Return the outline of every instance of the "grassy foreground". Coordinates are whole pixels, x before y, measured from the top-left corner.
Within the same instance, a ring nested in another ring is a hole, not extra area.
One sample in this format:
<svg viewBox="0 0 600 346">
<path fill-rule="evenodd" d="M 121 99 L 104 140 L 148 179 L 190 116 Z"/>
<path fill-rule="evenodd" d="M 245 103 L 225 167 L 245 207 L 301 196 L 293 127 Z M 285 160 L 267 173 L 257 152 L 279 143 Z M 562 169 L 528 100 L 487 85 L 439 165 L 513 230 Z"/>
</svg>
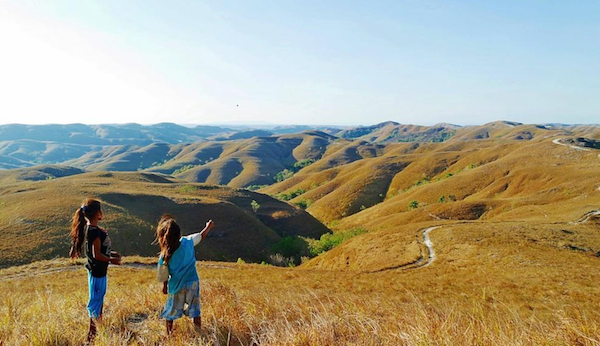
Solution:
<svg viewBox="0 0 600 346">
<path fill-rule="evenodd" d="M 519 289 L 531 290 L 530 286 L 518 288 L 502 280 L 495 286 L 489 282 L 500 278 L 499 273 L 492 270 L 487 277 L 478 269 L 471 270 L 461 285 L 456 284 L 459 273 L 440 277 L 438 270 L 443 264 L 412 272 L 391 272 L 376 274 L 296 268 L 281 268 L 251 264 L 197 263 L 201 281 L 203 332 L 197 335 L 188 319 L 177 320 L 173 337 L 165 338 L 164 323 L 158 317 L 165 300 L 156 281 L 152 259 L 130 258 L 129 265 L 109 268 L 109 287 L 105 305 L 105 317 L 97 339 L 96 345 L 339 345 L 343 344 L 358 345 L 595 345 L 600 338 L 600 316 L 594 307 L 598 302 L 598 289 L 593 290 L 595 273 L 573 272 L 577 287 L 587 286 L 588 291 L 581 289 L 573 295 L 557 292 L 560 282 L 547 282 L 539 275 L 531 277 L 531 285 L 545 285 L 544 290 L 531 295 L 524 304 Z M 0 340 L 6 345 L 77 345 L 83 343 L 88 321 L 85 308 L 87 297 L 86 273 L 79 264 L 74 265 L 65 260 L 52 260 L 0 271 Z M 568 291 L 574 288 L 570 284 L 563 288 Z"/>
</svg>

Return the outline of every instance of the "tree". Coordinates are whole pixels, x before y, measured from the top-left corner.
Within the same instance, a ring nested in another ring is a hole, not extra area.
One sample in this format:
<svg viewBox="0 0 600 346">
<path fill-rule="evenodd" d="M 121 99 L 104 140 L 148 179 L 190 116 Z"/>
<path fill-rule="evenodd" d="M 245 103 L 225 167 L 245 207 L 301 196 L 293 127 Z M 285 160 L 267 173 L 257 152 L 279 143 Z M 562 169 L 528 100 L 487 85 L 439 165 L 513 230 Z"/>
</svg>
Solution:
<svg viewBox="0 0 600 346">
<path fill-rule="evenodd" d="M 255 214 L 259 209 L 260 207 L 260 205 L 257 201 L 253 200 L 252 199 L 251 206 Z"/>
</svg>

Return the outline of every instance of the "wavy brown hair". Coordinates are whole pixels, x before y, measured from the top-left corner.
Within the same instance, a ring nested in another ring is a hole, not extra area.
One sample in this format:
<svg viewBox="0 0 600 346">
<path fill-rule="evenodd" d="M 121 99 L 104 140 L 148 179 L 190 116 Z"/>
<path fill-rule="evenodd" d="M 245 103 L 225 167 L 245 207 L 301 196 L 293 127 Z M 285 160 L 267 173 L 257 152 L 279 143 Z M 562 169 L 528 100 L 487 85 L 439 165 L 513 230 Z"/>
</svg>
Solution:
<svg viewBox="0 0 600 346">
<path fill-rule="evenodd" d="M 85 227 L 88 221 L 95 217 L 97 213 L 101 211 L 101 202 L 93 198 L 87 198 L 80 207 L 76 210 L 72 220 L 70 235 L 71 241 L 71 246 L 69 253 L 70 258 L 77 258 L 81 256 L 82 249 L 85 238 Z"/>
<path fill-rule="evenodd" d="M 174 218 L 168 214 L 164 214 L 161 218 L 157 226 L 156 233 L 156 241 L 160 247 L 160 254 L 163 258 L 164 264 L 168 263 L 174 252 L 178 249 L 180 245 L 181 231 L 179 226 Z"/>
</svg>

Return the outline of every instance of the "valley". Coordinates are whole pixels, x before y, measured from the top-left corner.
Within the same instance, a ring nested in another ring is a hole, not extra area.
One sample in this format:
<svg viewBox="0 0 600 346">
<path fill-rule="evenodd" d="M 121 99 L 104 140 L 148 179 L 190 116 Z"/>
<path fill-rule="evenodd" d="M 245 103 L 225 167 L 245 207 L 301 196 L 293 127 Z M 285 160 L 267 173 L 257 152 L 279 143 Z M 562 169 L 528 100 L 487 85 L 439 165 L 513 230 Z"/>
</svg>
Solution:
<svg viewBox="0 0 600 346">
<path fill-rule="evenodd" d="M 158 141 L 147 143 L 96 144 L 63 160 L 35 164 L 39 154 L 47 161 L 49 143 L 39 153 L 15 139 L 13 144 L 0 144 L 5 162 L 28 162 L 24 167 L 0 170 L 0 290 L 17 293 L 3 296 L 0 321 L 13 321 L 0 326 L 0 339 L 24 345 L 36 340 L 40 344 L 76 344 L 85 331 L 83 308 L 87 294 L 81 261 L 67 261 L 69 219 L 84 197 L 93 194 L 105 203 L 105 225 L 116 249 L 126 256 L 125 264 L 109 268 L 111 287 L 107 300 L 107 321 L 100 331 L 98 344 L 178 344 L 192 342 L 211 344 L 400 344 L 485 344 L 494 345 L 571 344 L 594 345 L 600 339 L 597 278 L 600 273 L 600 151 L 595 146 L 600 139 L 599 126 L 531 125 L 500 121 L 478 126 L 464 127 L 444 124 L 427 127 L 388 122 L 372 126 L 326 132 L 310 128 L 301 132 L 242 138 L 215 134 L 189 142 L 173 143 Z M 163 298 L 154 280 L 157 246 L 152 244 L 156 220 L 164 213 L 175 214 L 185 233 L 191 233 L 211 217 L 218 224 L 211 235 L 196 249 L 202 285 L 204 330 L 200 336 L 183 324 L 172 339 L 162 340 L 159 315 Z M 38 315 L 42 306 L 49 306 L 49 321 L 35 325 L 23 322 Z M 59 305 L 64 306 L 75 319 L 55 315 Z"/>
</svg>

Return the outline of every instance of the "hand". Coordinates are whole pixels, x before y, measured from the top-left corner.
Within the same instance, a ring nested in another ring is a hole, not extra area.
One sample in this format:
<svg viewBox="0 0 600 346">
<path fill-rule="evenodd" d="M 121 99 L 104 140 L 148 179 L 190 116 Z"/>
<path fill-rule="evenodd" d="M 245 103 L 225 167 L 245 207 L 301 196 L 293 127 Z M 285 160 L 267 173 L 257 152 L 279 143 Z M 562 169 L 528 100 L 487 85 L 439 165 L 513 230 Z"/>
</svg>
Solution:
<svg viewBox="0 0 600 346">
<path fill-rule="evenodd" d="M 162 290 L 163 294 L 166 294 L 164 295 L 168 294 L 168 289 L 167 282 L 165 282 L 163 284 L 163 288 Z"/>
<path fill-rule="evenodd" d="M 212 219 L 210 220 L 206 223 L 206 229 L 209 230 L 213 228 L 214 227 L 214 223 Z"/>
<path fill-rule="evenodd" d="M 110 259 L 110 263 L 114 264 L 115 265 L 121 265 L 121 257 L 111 257 Z"/>
<path fill-rule="evenodd" d="M 120 258 L 122 257 L 119 253 L 115 251 L 111 251 L 111 257 L 115 257 Z"/>
</svg>

